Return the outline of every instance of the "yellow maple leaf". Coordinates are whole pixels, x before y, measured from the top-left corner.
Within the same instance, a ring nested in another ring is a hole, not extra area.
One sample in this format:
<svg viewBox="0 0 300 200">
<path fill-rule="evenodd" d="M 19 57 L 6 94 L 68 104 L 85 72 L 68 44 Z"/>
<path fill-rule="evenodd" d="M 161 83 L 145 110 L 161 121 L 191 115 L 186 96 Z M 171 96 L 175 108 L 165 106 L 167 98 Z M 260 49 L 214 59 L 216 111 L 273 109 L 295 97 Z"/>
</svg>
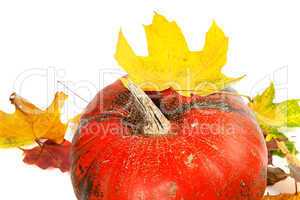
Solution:
<svg viewBox="0 0 300 200">
<path fill-rule="evenodd" d="M 171 87 L 176 90 L 181 94 L 185 96 L 189 96 L 193 93 L 203 96 L 210 94 L 223 89 L 232 83 L 241 79 L 243 77 L 235 78 L 226 77 L 221 71 L 226 62 L 228 45 L 228 39 L 214 21 L 206 35 L 205 45 L 202 50 L 196 51 L 190 51 L 181 30 L 175 22 L 171 22 L 159 14 L 155 14 L 153 18 L 152 24 L 145 26 L 145 30 L 148 46 L 148 56 L 137 56 L 127 41 L 122 32 L 120 32 L 115 57 L 119 64 L 128 74 L 128 78 L 144 90 L 147 91 L 160 91 Z"/>
<path fill-rule="evenodd" d="M 75 115 L 74 117 L 69 120 L 69 126 L 71 129 L 72 133 L 73 133 L 75 134 L 80 124 L 80 120 L 82 115 L 82 113 Z"/>
<path fill-rule="evenodd" d="M 39 139 L 48 139 L 54 142 L 59 143 L 63 142 L 65 133 L 67 128 L 67 124 L 62 123 L 60 120 L 61 113 L 61 109 L 67 97 L 64 93 L 58 92 L 50 106 L 45 110 L 40 109 L 23 98 L 15 94 L 11 95 L 10 101 L 14 105 L 16 109 L 14 113 L 7 113 L 0 111 L 0 148 L 17 147 L 31 144 L 35 141 Z"/>
<path fill-rule="evenodd" d="M 252 102 L 249 103 L 250 108 L 254 111 L 259 122 L 263 127 L 271 127 L 275 128 L 288 127 L 300 127 L 300 108 L 298 99 L 294 99 L 288 100 L 278 103 L 274 103 L 275 93 L 275 88 L 272 82 L 269 87 L 261 94 L 254 97 Z"/>
</svg>

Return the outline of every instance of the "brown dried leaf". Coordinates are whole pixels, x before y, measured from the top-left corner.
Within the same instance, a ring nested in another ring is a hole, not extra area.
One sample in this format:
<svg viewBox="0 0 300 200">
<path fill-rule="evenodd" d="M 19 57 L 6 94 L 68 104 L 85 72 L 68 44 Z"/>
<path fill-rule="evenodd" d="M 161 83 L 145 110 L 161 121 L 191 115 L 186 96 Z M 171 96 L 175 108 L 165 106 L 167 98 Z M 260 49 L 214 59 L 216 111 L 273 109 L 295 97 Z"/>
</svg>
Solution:
<svg viewBox="0 0 300 200">
<path fill-rule="evenodd" d="M 56 168 L 60 169 L 62 172 L 66 172 L 70 170 L 70 155 L 71 143 L 65 139 L 63 143 L 57 144 L 49 140 L 48 140 L 43 143 L 40 143 L 40 146 L 37 146 L 32 149 L 24 150 L 24 157 L 23 162 L 28 164 L 32 164 L 37 166 L 41 168 L 41 169 Z"/>
<path fill-rule="evenodd" d="M 282 195 L 272 196 L 266 196 L 261 200 L 300 200 L 300 194 L 280 194 Z"/>
<path fill-rule="evenodd" d="M 276 184 L 276 183 L 281 181 L 287 178 L 289 175 L 284 171 L 280 168 L 276 167 L 268 167 L 267 174 L 267 182 L 269 186 Z"/>
</svg>

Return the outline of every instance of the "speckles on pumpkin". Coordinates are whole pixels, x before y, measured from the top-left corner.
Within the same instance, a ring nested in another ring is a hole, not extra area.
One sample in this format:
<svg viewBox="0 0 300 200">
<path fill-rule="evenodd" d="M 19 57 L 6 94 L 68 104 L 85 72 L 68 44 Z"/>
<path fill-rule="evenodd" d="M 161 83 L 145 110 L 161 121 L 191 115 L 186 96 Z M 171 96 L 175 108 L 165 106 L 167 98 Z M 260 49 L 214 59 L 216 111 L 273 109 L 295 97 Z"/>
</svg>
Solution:
<svg viewBox="0 0 300 200">
<path fill-rule="evenodd" d="M 193 162 L 195 158 L 196 157 L 192 154 L 190 154 L 187 158 L 185 162 L 184 162 L 186 166 L 190 167 L 188 168 L 193 168 L 197 166 L 197 164 L 193 163 Z"/>
<path fill-rule="evenodd" d="M 178 189 L 177 184 L 174 182 L 170 182 L 169 185 L 169 189 L 168 194 L 169 198 L 176 198 L 176 194 Z"/>
</svg>

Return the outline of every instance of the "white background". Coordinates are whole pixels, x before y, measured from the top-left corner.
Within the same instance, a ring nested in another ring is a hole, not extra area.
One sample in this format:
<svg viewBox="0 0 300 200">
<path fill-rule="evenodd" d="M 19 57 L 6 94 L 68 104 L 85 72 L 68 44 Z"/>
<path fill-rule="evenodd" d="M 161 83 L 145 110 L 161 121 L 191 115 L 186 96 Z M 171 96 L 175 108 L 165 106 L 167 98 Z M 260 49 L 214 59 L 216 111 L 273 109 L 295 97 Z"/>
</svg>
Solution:
<svg viewBox="0 0 300 200">
<path fill-rule="evenodd" d="M 226 74 L 235 76 L 247 74 L 247 78 L 235 86 L 241 93 L 252 95 L 266 87 L 270 80 L 274 80 L 279 91 L 277 97 L 279 101 L 288 98 L 300 98 L 299 88 L 300 46 L 299 6 L 296 1 L 212 1 L 146 0 L 113 0 L 101 1 L 53 0 L 49 1 L 37 0 L 0 0 L 0 109 L 11 113 L 13 109 L 8 100 L 9 95 L 14 91 L 38 105 L 44 107 L 50 103 L 55 91 L 63 87 L 55 85 L 57 79 L 64 81 L 75 91 L 86 100 L 90 100 L 100 88 L 117 78 L 119 74 L 102 76 L 104 69 L 114 70 L 118 68 L 113 56 L 120 26 L 138 54 L 146 54 L 146 46 L 142 24 L 149 24 L 154 11 L 160 12 L 170 19 L 175 19 L 182 28 L 186 36 L 191 49 L 197 50 L 203 46 L 204 35 L 214 18 L 230 38 L 230 44 L 227 64 L 224 70 Z M 11 150 L 0 150 L 0 199 L 7 200 L 18 200 L 22 199 L 39 200 L 51 200 L 56 199 L 75 200 L 70 180 L 69 174 L 62 174 L 57 170 L 43 171 L 35 167 L 29 166 L 22 163 L 22 153 L 16 149 Z M 71 94 L 64 112 L 64 120 L 81 111 L 86 103 Z M 274 188 L 287 190 L 293 186 L 279 184 Z"/>
</svg>

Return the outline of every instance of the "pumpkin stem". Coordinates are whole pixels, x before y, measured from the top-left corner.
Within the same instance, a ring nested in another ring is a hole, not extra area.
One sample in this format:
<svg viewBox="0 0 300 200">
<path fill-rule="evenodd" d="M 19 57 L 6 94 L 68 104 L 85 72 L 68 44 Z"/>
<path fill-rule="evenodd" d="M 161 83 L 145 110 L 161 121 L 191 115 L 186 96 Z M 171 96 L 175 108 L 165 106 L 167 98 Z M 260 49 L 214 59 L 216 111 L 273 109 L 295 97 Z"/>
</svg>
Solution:
<svg viewBox="0 0 300 200">
<path fill-rule="evenodd" d="M 146 135 L 164 135 L 169 133 L 170 127 L 170 123 L 160 110 L 147 95 L 144 91 L 132 82 L 132 81 L 128 80 L 127 83 L 127 87 L 132 94 L 138 106 L 138 108 L 143 114 L 145 118 L 146 122 L 146 126 L 143 127 L 143 133 Z"/>
</svg>

